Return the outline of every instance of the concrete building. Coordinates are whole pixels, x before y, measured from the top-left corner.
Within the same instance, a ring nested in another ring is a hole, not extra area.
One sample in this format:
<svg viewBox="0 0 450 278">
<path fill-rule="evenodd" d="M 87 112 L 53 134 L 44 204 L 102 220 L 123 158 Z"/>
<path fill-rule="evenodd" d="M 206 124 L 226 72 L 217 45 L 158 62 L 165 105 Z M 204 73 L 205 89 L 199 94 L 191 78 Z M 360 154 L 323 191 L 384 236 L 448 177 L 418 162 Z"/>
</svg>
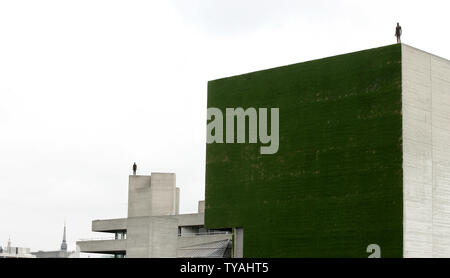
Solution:
<svg viewBox="0 0 450 278">
<path fill-rule="evenodd" d="M 11 245 L 11 241 L 9 238 L 7 246 L 4 250 L 1 246 L 0 249 L 0 258 L 35 258 L 35 256 L 30 253 L 30 248 L 16 247 L 12 247 Z"/>
<path fill-rule="evenodd" d="M 406 45 L 402 45 L 402 98 L 403 178 L 403 257 L 450 257 L 450 61 L 443 58 Z"/>
<path fill-rule="evenodd" d="M 32 254 L 36 256 L 38 258 L 78 258 L 79 254 L 75 251 L 69 251 L 67 250 L 66 231 L 66 225 L 64 222 L 64 226 L 63 237 L 61 245 L 60 250 L 52 251 L 43 251 L 33 252 Z"/>
<path fill-rule="evenodd" d="M 204 202 L 199 202 L 198 214 L 179 214 L 179 201 L 180 191 L 176 184 L 176 175 L 171 173 L 153 173 L 149 176 L 137 175 L 129 176 L 128 205 L 128 217 L 119 219 L 97 220 L 92 221 L 92 231 L 97 232 L 109 233 L 113 236 L 106 239 L 77 241 L 77 249 L 81 252 L 92 253 L 113 254 L 117 257 L 135 258 L 182 257 L 225 257 L 230 256 L 231 246 L 231 233 L 229 229 L 221 229 L 209 230 L 204 228 Z"/>
<path fill-rule="evenodd" d="M 279 151 L 271 155 L 261 155 L 258 148 L 265 143 L 222 144 L 218 143 L 208 144 L 206 154 L 206 199 L 205 224 L 206 228 L 230 227 L 235 228 L 236 255 L 246 257 L 367 257 L 375 253 L 384 257 L 450 257 L 450 61 L 403 44 L 397 44 L 210 81 L 208 85 L 208 107 L 223 110 L 229 107 L 279 108 Z"/>
</svg>

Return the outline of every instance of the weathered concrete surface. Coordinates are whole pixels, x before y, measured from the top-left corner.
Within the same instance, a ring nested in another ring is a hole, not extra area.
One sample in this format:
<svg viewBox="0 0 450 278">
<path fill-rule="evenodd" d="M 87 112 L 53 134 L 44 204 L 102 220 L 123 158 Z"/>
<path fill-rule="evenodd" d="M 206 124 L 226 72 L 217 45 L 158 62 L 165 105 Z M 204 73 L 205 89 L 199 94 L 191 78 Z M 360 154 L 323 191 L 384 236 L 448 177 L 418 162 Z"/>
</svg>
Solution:
<svg viewBox="0 0 450 278">
<path fill-rule="evenodd" d="M 402 76 L 403 152 L 403 166 L 404 215 L 403 219 L 404 245 L 404 257 L 450 257 L 450 61 L 403 44 L 402 49 Z"/>
<path fill-rule="evenodd" d="M 244 229 L 242 228 L 235 228 L 234 231 L 235 238 L 234 239 L 234 258 L 243 258 L 244 254 Z"/>
<path fill-rule="evenodd" d="M 172 173 L 152 173 L 151 176 L 129 176 L 128 211 L 128 217 L 156 216 L 167 215 L 175 215 L 177 212 L 178 204 L 176 184 L 176 175 Z"/>
<path fill-rule="evenodd" d="M 119 218 L 121 219 L 116 219 L 96 220 L 92 221 L 92 231 L 95 232 L 113 232 L 121 230 L 127 230 L 127 219 L 125 218 Z"/>
<path fill-rule="evenodd" d="M 177 252 L 178 222 L 176 219 L 168 217 L 134 217 L 128 219 L 128 223 L 126 253 L 126 258 L 158 258 L 175 257 Z"/>
<path fill-rule="evenodd" d="M 181 226 L 200 226 L 204 225 L 204 215 L 203 213 L 200 213 L 196 214 L 182 214 L 174 216 L 172 216 L 178 220 L 178 225 Z"/>
<path fill-rule="evenodd" d="M 199 201 L 198 204 L 198 213 L 204 213 L 205 211 L 205 201 Z"/>
<path fill-rule="evenodd" d="M 151 211 L 151 188 L 150 190 L 151 182 L 151 176 L 129 176 L 129 181 L 128 204 L 128 217 L 133 217 L 150 216 L 152 212 Z"/>
<path fill-rule="evenodd" d="M 175 202 L 176 208 L 176 213 L 178 216 L 179 212 L 180 198 L 180 188 L 178 187 L 176 187 L 176 204 Z"/>
<path fill-rule="evenodd" d="M 92 253 L 106 253 L 104 254 L 112 253 L 116 253 L 125 252 L 127 240 L 93 240 L 89 241 L 77 241 L 77 243 L 78 247 L 81 252 Z"/>
<path fill-rule="evenodd" d="M 151 173 L 151 194 L 152 214 L 150 214 L 154 216 L 167 215 L 175 215 L 177 210 L 176 197 L 176 175 L 172 173 Z"/>
</svg>

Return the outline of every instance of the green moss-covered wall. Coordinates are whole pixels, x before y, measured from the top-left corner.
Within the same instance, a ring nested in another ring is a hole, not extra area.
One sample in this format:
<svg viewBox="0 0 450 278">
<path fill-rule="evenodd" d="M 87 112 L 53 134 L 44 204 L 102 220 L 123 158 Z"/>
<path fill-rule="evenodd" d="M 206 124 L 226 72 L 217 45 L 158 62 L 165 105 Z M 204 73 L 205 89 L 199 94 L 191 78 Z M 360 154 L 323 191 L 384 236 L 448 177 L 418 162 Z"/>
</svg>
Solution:
<svg viewBox="0 0 450 278">
<path fill-rule="evenodd" d="M 369 244 L 375 243 L 381 246 L 382 257 L 402 257 L 402 216 L 403 212 L 402 191 L 402 128 L 401 105 L 401 51 L 400 44 L 384 47 L 261 71 L 208 82 L 208 107 L 218 107 L 225 113 L 225 108 L 276 107 L 280 108 L 280 141 L 278 154 L 270 155 L 260 155 L 260 144 L 207 144 L 206 167 L 206 210 L 205 220 L 207 228 L 244 227 L 244 257 L 367 257 L 366 248 Z"/>
</svg>

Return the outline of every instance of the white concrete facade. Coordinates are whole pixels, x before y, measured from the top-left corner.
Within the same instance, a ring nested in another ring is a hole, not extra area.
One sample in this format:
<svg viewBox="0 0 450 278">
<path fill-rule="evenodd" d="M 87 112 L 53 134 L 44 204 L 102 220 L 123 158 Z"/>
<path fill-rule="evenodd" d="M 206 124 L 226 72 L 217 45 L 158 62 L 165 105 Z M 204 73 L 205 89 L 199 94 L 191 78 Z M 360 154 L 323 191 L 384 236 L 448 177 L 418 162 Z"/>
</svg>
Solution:
<svg viewBox="0 0 450 278">
<path fill-rule="evenodd" d="M 403 257 L 450 257 L 450 61 L 406 45 L 402 45 L 402 104 L 403 126 L 403 192 L 404 196 L 403 245 Z"/>
<path fill-rule="evenodd" d="M 244 229 L 242 228 L 234 228 L 234 258 L 243 258 L 244 252 Z"/>
<path fill-rule="evenodd" d="M 163 258 L 209 256 L 218 256 L 226 251 L 227 244 L 231 245 L 231 232 L 223 231 L 211 231 L 203 229 L 204 221 L 204 202 L 199 202 L 199 212 L 195 214 L 179 214 L 179 199 L 180 191 L 176 184 L 176 175 L 171 173 L 152 173 L 151 176 L 138 176 L 134 175 L 129 177 L 128 217 L 122 219 L 92 220 L 92 231 L 99 232 L 114 233 L 115 237 L 98 240 L 81 240 L 77 242 L 77 248 L 80 252 L 113 254 L 133 258 Z"/>
<path fill-rule="evenodd" d="M 152 173 L 151 176 L 129 176 L 128 217 L 150 216 L 175 215 L 179 206 L 179 198 L 177 198 L 177 193 L 176 180 L 175 174 Z"/>
</svg>

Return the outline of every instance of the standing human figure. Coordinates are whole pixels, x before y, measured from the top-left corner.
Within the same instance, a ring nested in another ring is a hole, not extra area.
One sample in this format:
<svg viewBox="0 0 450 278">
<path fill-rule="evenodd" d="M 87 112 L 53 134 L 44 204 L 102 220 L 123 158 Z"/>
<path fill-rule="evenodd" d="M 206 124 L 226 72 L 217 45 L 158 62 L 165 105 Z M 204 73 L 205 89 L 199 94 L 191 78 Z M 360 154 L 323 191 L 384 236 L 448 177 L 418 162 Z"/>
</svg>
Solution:
<svg viewBox="0 0 450 278">
<path fill-rule="evenodd" d="M 401 43 L 402 28 L 401 27 L 399 23 L 397 23 L 395 34 L 395 35 L 397 39 L 397 43 Z"/>
<path fill-rule="evenodd" d="M 135 162 L 133 165 L 133 175 L 136 175 L 137 170 L 137 166 Z"/>
</svg>

